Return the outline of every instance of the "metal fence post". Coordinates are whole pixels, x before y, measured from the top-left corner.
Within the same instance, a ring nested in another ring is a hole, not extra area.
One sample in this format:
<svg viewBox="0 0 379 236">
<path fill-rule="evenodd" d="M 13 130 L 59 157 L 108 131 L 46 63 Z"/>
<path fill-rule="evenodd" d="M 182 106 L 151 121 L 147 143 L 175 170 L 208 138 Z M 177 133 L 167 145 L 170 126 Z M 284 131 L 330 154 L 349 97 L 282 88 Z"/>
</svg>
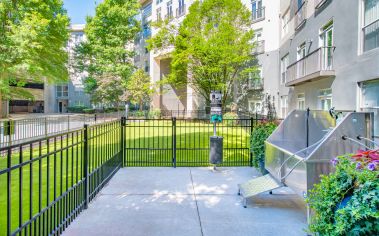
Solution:
<svg viewBox="0 0 379 236">
<path fill-rule="evenodd" d="M 84 127 L 84 146 L 83 144 L 84 152 L 83 168 L 84 176 L 84 208 L 87 209 L 88 207 L 89 199 L 88 194 L 89 196 L 88 187 L 89 183 L 88 178 L 88 124 L 85 124 Z"/>
<path fill-rule="evenodd" d="M 125 143 L 126 139 L 125 138 L 125 129 L 126 121 L 126 117 L 121 117 L 121 150 L 122 166 L 124 167 L 126 166 L 126 162 L 125 149 L 126 144 Z"/>
<path fill-rule="evenodd" d="M 176 168 L 176 117 L 172 117 L 172 147 L 173 157 L 172 161 L 173 163 L 173 167 Z"/>
<path fill-rule="evenodd" d="M 12 221 L 11 223 L 12 214 L 11 209 L 12 211 L 11 202 L 12 202 L 11 197 L 12 197 L 11 192 L 11 171 L 12 173 L 11 166 L 11 162 L 12 150 L 9 146 L 7 149 L 7 235 L 11 235 L 11 229 Z"/>
<path fill-rule="evenodd" d="M 12 124 L 11 120 L 7 120 L 7 133 L 9 137 L 8 144 L 10 147 L 12 144 L 12 131 L 11 124 Z"/>
<path fill-rule="evenodd" d="M 249 142 L 250 150 L 250 167 L 253 167 L 253 155 L 252 148 L 251 144 L 252 146 L 252 141 L 254 126 L 254 119 L 252 116 L 250 119 L 250 144 Z"/>
</svg>

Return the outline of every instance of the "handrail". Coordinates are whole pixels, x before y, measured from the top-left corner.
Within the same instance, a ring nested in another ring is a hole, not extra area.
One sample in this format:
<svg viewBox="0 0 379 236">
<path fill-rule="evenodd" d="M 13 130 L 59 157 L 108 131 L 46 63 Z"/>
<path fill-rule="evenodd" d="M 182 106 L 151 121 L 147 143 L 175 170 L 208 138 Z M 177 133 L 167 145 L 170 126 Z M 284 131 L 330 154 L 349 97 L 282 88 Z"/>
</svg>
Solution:
<svg viewBox="0 0 379 236">
<path fill-rule="evenodd" d="M 324 48 L 332 48 L 333 50 L 334 51 L 336 47 L 334 46 L 324 46 L 320 47 L 316 49 L 302 58 L 289 65 L 287 68 L 288 69 L 293 66 L 297 64 L 297 63 L 306 59 L 320 50 Z"/>
<path fill-rule="evenodd" d="M 363 30 L 377 23 L 379 23 L 379 19 L 376 20 L 367 25 L 363 27 Z"/>
</svg>

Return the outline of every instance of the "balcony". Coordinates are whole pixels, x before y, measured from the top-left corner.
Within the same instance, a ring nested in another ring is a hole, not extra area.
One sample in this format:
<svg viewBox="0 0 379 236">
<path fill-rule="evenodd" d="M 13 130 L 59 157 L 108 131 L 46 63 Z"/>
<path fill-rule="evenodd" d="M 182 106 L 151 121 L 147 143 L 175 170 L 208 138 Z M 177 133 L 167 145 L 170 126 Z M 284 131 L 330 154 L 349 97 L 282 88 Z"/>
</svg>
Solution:
<svg viewBox="0 0 379 236">
<path fill-rule="evenodd" d="M 315 9 L 319 9 L 329 0 L 315 0 Z"/>
<path fill-rule="evenodd" d="M 171 21 L 173 18 L 173 12 L 169 12 L 169 13 L 165 15 L 165 20 Z"/>
<path fill-rule="evenodd" d="M 299 85 L 308 82 L 314 81 L 336 75 L 333 66 L 334 51 L 335 47 L 321 47 L 308 55 L 292 64 L 287 69 L 287 78 L 286 87 Z"/>
<path fill-rule="evenodd" d="M 306 20 L 306 3 L 308 2 L 304 1 L 301 6 L 300 5 L 295 15 L 295 28 L 296 32 L 298 30 L 305 24 Z"/>
<path fill-rule="evenodd" d="M 252 19 L 253 23 L 261 21 L 265 19 L 265 7 L 261 8 L 258 9 L 254 10 L 253 9 L 252 15 Z"/>
<path fill-rule="evenodd" d="M 263 54 L 265 51 L 265 42 L 264 40 L 260 40 L 255 42 L 255 46 L 253 50 L 253 55 Z"/>
<path fill-rule="evenodd" d="M 178 7 L 176 10 L 176 17 L 178 18 L 185 15 L 186 13 L 186 5 L 185 5 Z"/>
<path fill-rule="evenodd" d="M 248 89 L 251 90 L 263 90 L 264 87 L 263 78 L 261 78 L 258 76 L 259 77 L 255 77 L 251 79 L 249 79 Z"/>
</svg>

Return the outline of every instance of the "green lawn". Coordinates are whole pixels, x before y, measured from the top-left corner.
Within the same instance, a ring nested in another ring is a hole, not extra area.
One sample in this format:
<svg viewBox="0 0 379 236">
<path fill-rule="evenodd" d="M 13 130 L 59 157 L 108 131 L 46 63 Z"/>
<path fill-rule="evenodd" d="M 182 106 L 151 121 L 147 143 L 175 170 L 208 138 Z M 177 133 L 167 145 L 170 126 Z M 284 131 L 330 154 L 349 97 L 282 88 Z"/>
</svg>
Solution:
<svg viewBox="0 0 379 236">
<path fill-rule="evenodd" d="M 127 166 L 172 166 L 173 142 L 173 138 L 172 134 L 174 130 L 171 120 L 155 120 L 153 121 L 128 122 L 126 129 L 126 152 L 127 156 L 126 163 Z M 176 152 L 177 166 L 209 166 L 209 137 L 213 135 L 213 125 L 206 121 L 194 121 L 178 120 L 176 123 Z M 224 165 L 233 166 L 249 165 L 250 155 L 249 146 L 250 134 L 250 127 L 248 121 L 241 121 L 244 123 L 234 123 L 237 121 L 225 121 L 217 126 L 217 135 L 223 136 L 224 154 L 223 152 L 224 161 Z"/>
<path fill-rule="evenodd" d="M 19 207 L 20 185 L 22 196 L 22 223 L 28 221 L 31 213 L 32 217 L 39 212 L 39 196 L 41 196 L 41 208 L 43 208 L 83 177 L 82 169 L 83 165 L 83 155 L 82 132 L 76 135 L 50 141 L 49 145 L 43 143 L 40 148 L 35 144 L 30 150 L 30 146 L 24 146 L 22 151 L 14 151 L 11 158 L 12 166 L 31 160 L 28 164 L 20 168 L 16 168 L 11 171 L 11 186 L 12 232 L 19 226 Z M 172 139 L 173 130 L 171 120 L 128 122 L 125 131 L 127 154 L 126 162 L 127 166 L 172 166 Z M 208 166 L 209 136 L 213 135 L 213 127 L 209 122 L 199 121 L 177 121 L 176 128 L 177 166 Z M 225 164 L 230 166 L 249 165 L 249 137 L 250 127 L 244 124 L 228 124 L 226 122 L 218 127 L 218 135 L 224 136 L 224 158 Z M 113 123 L 107 127 L 99 126 L 90 129 L 89 150 L 90 159 L 89 172 L 91 172 L 119 151 L 121 135 L 118 123 Z M 7 193 L 7 173 L 0 174 L 0 235 L 6 235 Z M 7 157 L 3 155 L 0 159 L 0 171 L 7 167 Z M 44 158 L 39 158 L 41 153 Z"/>
<path fill-rule="evenodd" d="M 82 134 L 77 132 L 77 135 L 65 137 L 62 139 L 51 139 L 49 145 L 43 142 L 40 148 L 37 142 L 30 149 L 30 146 L 24 146 L 22 151 L 18 150 L 14 151 L 11 158 L 11 166 L 15 166 L 20 163 L 24 163 L 31 160 L 31 163 L 15 169 L 11 170 L 11 200 L 12 232 L 19 226 L 20 206 L 19 208 L 20 192 L 20 185 L 22 196 L 22 223 L 26 222 L 30 218 L 30 214 L 33 216 L 39 212 L 39 202 L 41 199 L 41 209 L 45 208 L 46 206 L 72 186 L 82 179 L 83 175 L 83 153 Z M 120 129 L 114 129 L 110 128 L 93 129 L 89 134 L 99 136 L 89 140 L 90 162 L 89 173 L 99 166 L 116 153 L 118 152 L 120 139 Z M 0 207 L 1 211 L 0 218 L 0 235 L 6 235 L 7 193 L 7 174 L 5 173 L 0 175 Z M 7 167 L 7 157 L 3 155 L 0 159 L 0 171 Z M 41 153 L 44 158 L 39 158 Z M 29 206 L 32 201 L 32 207 Z"/>
</svg>

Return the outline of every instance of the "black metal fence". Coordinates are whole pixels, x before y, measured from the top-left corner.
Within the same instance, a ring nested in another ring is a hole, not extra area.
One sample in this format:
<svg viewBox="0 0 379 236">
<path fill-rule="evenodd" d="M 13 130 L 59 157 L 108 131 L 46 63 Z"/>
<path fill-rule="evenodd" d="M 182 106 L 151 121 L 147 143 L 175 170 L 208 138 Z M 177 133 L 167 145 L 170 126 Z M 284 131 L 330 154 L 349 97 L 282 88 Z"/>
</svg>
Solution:
<svg viewBox="0 0 379 236">
<path fill-rule="evenodd" d="M 82 128 L 53 136 L 0 148 L 2 155 L 0 159 L 0 184 L 1 188 L 0 195 L 0 235 L 59 235 L 67 226 L 88 204 L 104 185 L 122 165 L 122 146 L 123 134 L 120 120 L 89 127 L 87 124 Z"/>
<path fill-rule="evenodd" d="M 125 131 L 126 134 L 125 161 L 126 166 L 209 166 L 209 139 L 213 134 L 213 126 L 208 119 L 179 119 L 173 118 L 171 119 L 127 119 Z M 217 134 L 224 137 L 223 155 L 224 159 L 223 166 L 250 166 L 252 162 L 250 150 L 250 135 L 254 127 L 261 119 L 249 118 L 251 119 L 236 119 L 226 120 L 217 126 Z"/>
<path fill-rule="evenodd" d="M 209 153 L 209 138 L 213 133 L 213 127 L 207 119 L 190 120 L 186 119 L 123 119 L 90 126 L 87 124 L 82 128 L 26 142 L 0 147 L 0 235 L 59 235 L 89 203 L 116 172 L 123 166 L 207 166 Z M 224 136 L 224 166 L 250 166 L 252 157 L 250 151 L 250 134 L 259 119 L 246 119 L 226 120 L 218 126 L 218 135 Z"/>
</svg>

